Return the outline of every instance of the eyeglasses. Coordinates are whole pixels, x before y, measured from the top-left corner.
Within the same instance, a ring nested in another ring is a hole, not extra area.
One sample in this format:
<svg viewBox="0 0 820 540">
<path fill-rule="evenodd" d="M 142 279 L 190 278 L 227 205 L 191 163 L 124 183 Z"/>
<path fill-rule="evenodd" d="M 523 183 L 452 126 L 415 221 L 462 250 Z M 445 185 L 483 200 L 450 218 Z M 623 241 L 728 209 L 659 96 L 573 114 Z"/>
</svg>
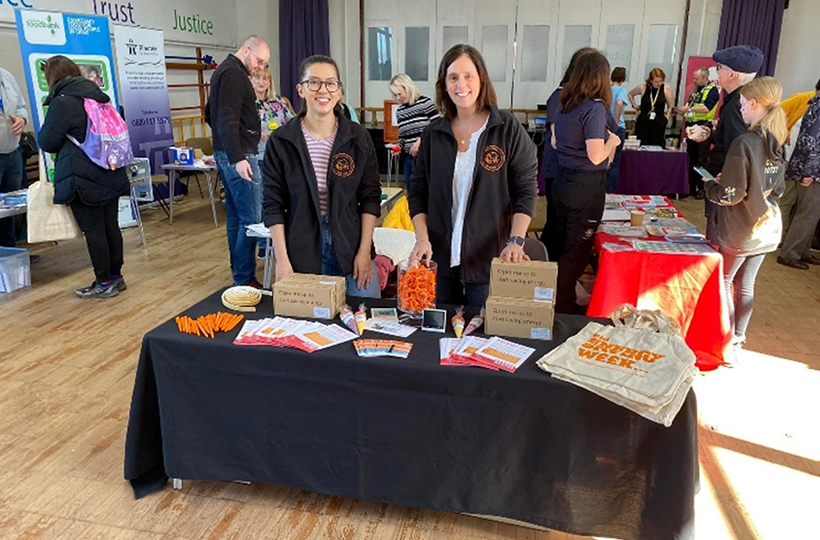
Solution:
<svg viewBox="0 0 820 540">
<path fill-rule="evenodd" d="M 269 64 L 261 59 L 254 51 L 253 49 L 249 48 L 248 49 L 249 53 L 252 55 L 255 63 L 260 69 L 268 68 Z"/>
<path fill-rule="evenodd" d="M 340 81 L 332 80 L 323 81 L 316 79 L 309 79 L 300 82 L 300 84 L 304 85 L 312 92 L 318 92 L 321 88 L 323 84 L 329 93 L 335 93 L 340 89 L 341 85 Z"/>
</svg>

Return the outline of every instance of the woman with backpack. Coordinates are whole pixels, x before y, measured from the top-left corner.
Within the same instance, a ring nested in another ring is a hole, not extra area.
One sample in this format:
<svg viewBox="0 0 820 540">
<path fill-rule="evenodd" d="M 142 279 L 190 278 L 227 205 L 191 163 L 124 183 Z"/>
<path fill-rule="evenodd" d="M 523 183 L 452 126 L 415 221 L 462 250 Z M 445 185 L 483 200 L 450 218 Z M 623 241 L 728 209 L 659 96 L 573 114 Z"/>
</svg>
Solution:
<svg viewBox="0 0 820 540">
<path fill-rule="evenodd" d="M 50 91 L 44 103 L 48 110 L 38 135 L 38 142 L 42 151 L 56 154 L 54 176 L 55 204 L 68 204 L 85 236 L 95 275 L 92 285 L 75 290 L 79 298 L 103 298 L 115 296 L 127 287 L 122 276 L 123 255 L 123 241 L 118 222 L 118 198 L 129 194 L 129 181 L 123 164 L 117 167 L 104 168 L 94 163 L 81 146 L 86 141 L 89 119 L 86 109 L 86 100 L 106 105 L 110 100 L 94 82 L 82 77 L 79 67 L 67 57 L 58 54 L 41 65 Z"/>
</svg>

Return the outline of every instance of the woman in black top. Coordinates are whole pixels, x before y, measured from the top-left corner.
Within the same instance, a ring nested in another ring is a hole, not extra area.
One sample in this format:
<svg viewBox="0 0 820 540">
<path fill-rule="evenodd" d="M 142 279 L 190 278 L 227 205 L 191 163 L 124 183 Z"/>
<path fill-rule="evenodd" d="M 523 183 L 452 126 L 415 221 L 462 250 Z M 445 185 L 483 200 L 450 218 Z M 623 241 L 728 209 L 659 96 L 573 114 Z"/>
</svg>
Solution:
<svg viewBox="0 0 820 540">
<path fill-rule="evenodd" d="M 121 273 L 123 262 L 123 241 L 118 222 L 118 198 L 129 194 L 129 180 L 124 168 L 104 169 L 92 162 L 82 149 L 67 138 L 68 134 L 82 144 L 87 137 L 88 117 L 84 107 L 84 100 L 88 99 L 107 104 L 111 99 L 102 92 L 96 83 L 82 77 L 79 67 L 67 57 L 60 55 L 50 58 L 42 67 L 50 92 L 44 103 L 49 109 L 38 135 L 40 150 L 56 154 L 54 177 L 54 204 L 69 204 L 80 228 L 84 234 L 96 278 L 91 285 L 74 291 L 79 298 L 101 298 L 114 296 L 127 287 Z"/>
<path fill-rule="evenodd" d="M 270 137 L 264 159 L 262 172 L 264 188 L 263 211 L 265 225 L 270 228 L 276 259 L 276 280 L 282 279 L 293 272 L 343 276 L 347 277 L 347 294 L 351 296 L 380 297 L 379 282 L 372 259 L 372 239 L 376 220 L 380 213 L 381 194 L 375 149 L 371 138 L 364 128 L 346 118 L 339 107 L 342 95 L 339 71 L 334 60 L 326 56 L 316 55 L 305 59 L 300 67 L 300 82 L 296 89 L 303 100 L 301 113 Z"/>
<path fill-rule="evenodd" d="M 636 135 L 643 145 L 666 146 L 665 137 L 666 126 L 674 111 L 674 99 L 671 88 L 664 84 L 665 74 L 661 68 L 653 68 L 645 82 L 630 91 L 628 96 L 632 105 L 639 114 L 636 120 Z M 635 99 L 638 95 L 642 96 L 640 103 L 636 103 Z"/>
<path fill-rule="evenodd" d="M 558 252 L 558 278 L 556 296 L 556 312 L 567 313 L 579 311 L 575 295 L 575 287 L 588 263 L 595 233 L 603 215 L 608 167 L 621 140 L 613 131 L 615 122 L 610 123 L 611 92 L 609 63 L 599 51 L 581 55 L 560 94 L 560 110 L 554 121 L 552 142 L 558 156 L 558 173 L 553 186 L 553 196 L 556 208 L 555 242 Z"/>
<path fill-rule="evenodd" d="M 536 148 L 521 124 L 510 112 L 498 111 L 495 92 L 483 59 L 477 49 L 460 43 L 445 54 L 440 64 L 436 85 L 437 103 L 444 116 L 433 121 L 424 132 L 413 168 L 409 204 L 417 239 L 410 260 L 435 260 L 438 266 L 437 302 L 448 304 L 483 305 L 489 293 L 490 261 L 496 256 L 513 263 L 525 260 L 523 245 L 535 203 L 537 166 Z"/>
</svg>

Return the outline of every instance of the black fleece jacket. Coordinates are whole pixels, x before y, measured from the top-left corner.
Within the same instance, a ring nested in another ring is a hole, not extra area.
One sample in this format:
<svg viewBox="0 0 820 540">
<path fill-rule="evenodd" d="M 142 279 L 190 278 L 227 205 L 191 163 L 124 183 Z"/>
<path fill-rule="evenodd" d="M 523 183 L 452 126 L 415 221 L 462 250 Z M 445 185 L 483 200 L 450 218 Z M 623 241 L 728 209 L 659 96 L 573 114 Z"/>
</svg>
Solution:
<svg viewBox="0 0 820 540">
<path fill-rule="evenodd" d="M 303 113 L 274 132 L 267 143 L 262 172 L 264 187 L 263 211 L 265 226 L 284 224 L 289 259 L 295 272 L 322 274 L 322 253 L 319 192 L 314 170 L 301 127 Z M 338 129 L 331 152 L 327 176 L 329 224 L 334 248 L 341 267 L 346 274 L 352 273 L 354 259 L 361 241 L 361 214 L 368 213 L 378 217 L 381 210 L 381 192 L 375 148 L 370 136 L 363 127 L 348 120 L 341 112 L 337 111 Z"/>
<path fill-rule="evenodd" d="M 209 102 L 206 111 L 206 121 L 212 127 L 214 151 L 226 151 L 230 163 L 234 164 L 245 159 L 247 154 L 256 154 L 261 134 L 260 122 L 256 106 L 256 99 L 248 71 L 242 62 L 230 53 L 227 58 L 221 63 L 211 77 Z"/>
<path fill-rule="evenodd" d="M 81 149 L 67 138 L 69 134 L 82 143 L 86 138 L 88 119 L 84 106 L 84 98 L 88 98 L 105 104 L 111 100 L 95 83 L 82 77 L 67 77 L 57 82 L 51 90 L 44 103 L 49 108 L 38 135 L 38 143 L 42 151 L 56 154 L 54 183 L 55 187 L 54 203 L 59 204 L 68 204 L 78 197 L 85 204 L 91 206 L 101 206 L 129 193 L 129 181 L 124 167 L 114 170 L 104 169 L 92 162 Z"/>
<path fill-rule="evenodd" d="M 489 283 L 491 258 L 498 256 L 504 248 L 511 232 L 512 216 L 517 213 L 532 215 L 536 199 L 537 156 L 536 147 L 519 121 L 511 113 L 492 107 L 485 131 L 479 136 L 472 187 L 467 204 L 462 240 L 461 277 L 465 283 Z M 430 123 L 422 136 L 420 149 L 414 161 L 409 202 L 410 215 L 426 214 L 429 237 L 439 274 L 444 277 L 452 276 L 450 264 L 451 250 L 453 195 L 453 178 L 457 148 L 457 143 L 448 119 L 442 117 Z"/>
</svg>

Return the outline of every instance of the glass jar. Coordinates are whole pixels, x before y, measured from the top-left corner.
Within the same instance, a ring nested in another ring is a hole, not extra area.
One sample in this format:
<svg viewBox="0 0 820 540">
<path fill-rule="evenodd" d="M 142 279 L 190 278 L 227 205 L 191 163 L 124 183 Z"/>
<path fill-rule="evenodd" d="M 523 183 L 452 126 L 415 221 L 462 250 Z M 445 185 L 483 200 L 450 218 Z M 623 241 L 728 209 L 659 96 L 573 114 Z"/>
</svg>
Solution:
<svg viewBox="0 0 820 540">
<path fill-rule="evenodd" d="M 405 262 L 398 269 L 398 309 L 414 318 L 421 318 L 423 309 L 434 308 L 436 299 L 436 288 L 437 264 L 431 260 L 428 265 L 417 263 L 409 267 Z"/>
</svg>

